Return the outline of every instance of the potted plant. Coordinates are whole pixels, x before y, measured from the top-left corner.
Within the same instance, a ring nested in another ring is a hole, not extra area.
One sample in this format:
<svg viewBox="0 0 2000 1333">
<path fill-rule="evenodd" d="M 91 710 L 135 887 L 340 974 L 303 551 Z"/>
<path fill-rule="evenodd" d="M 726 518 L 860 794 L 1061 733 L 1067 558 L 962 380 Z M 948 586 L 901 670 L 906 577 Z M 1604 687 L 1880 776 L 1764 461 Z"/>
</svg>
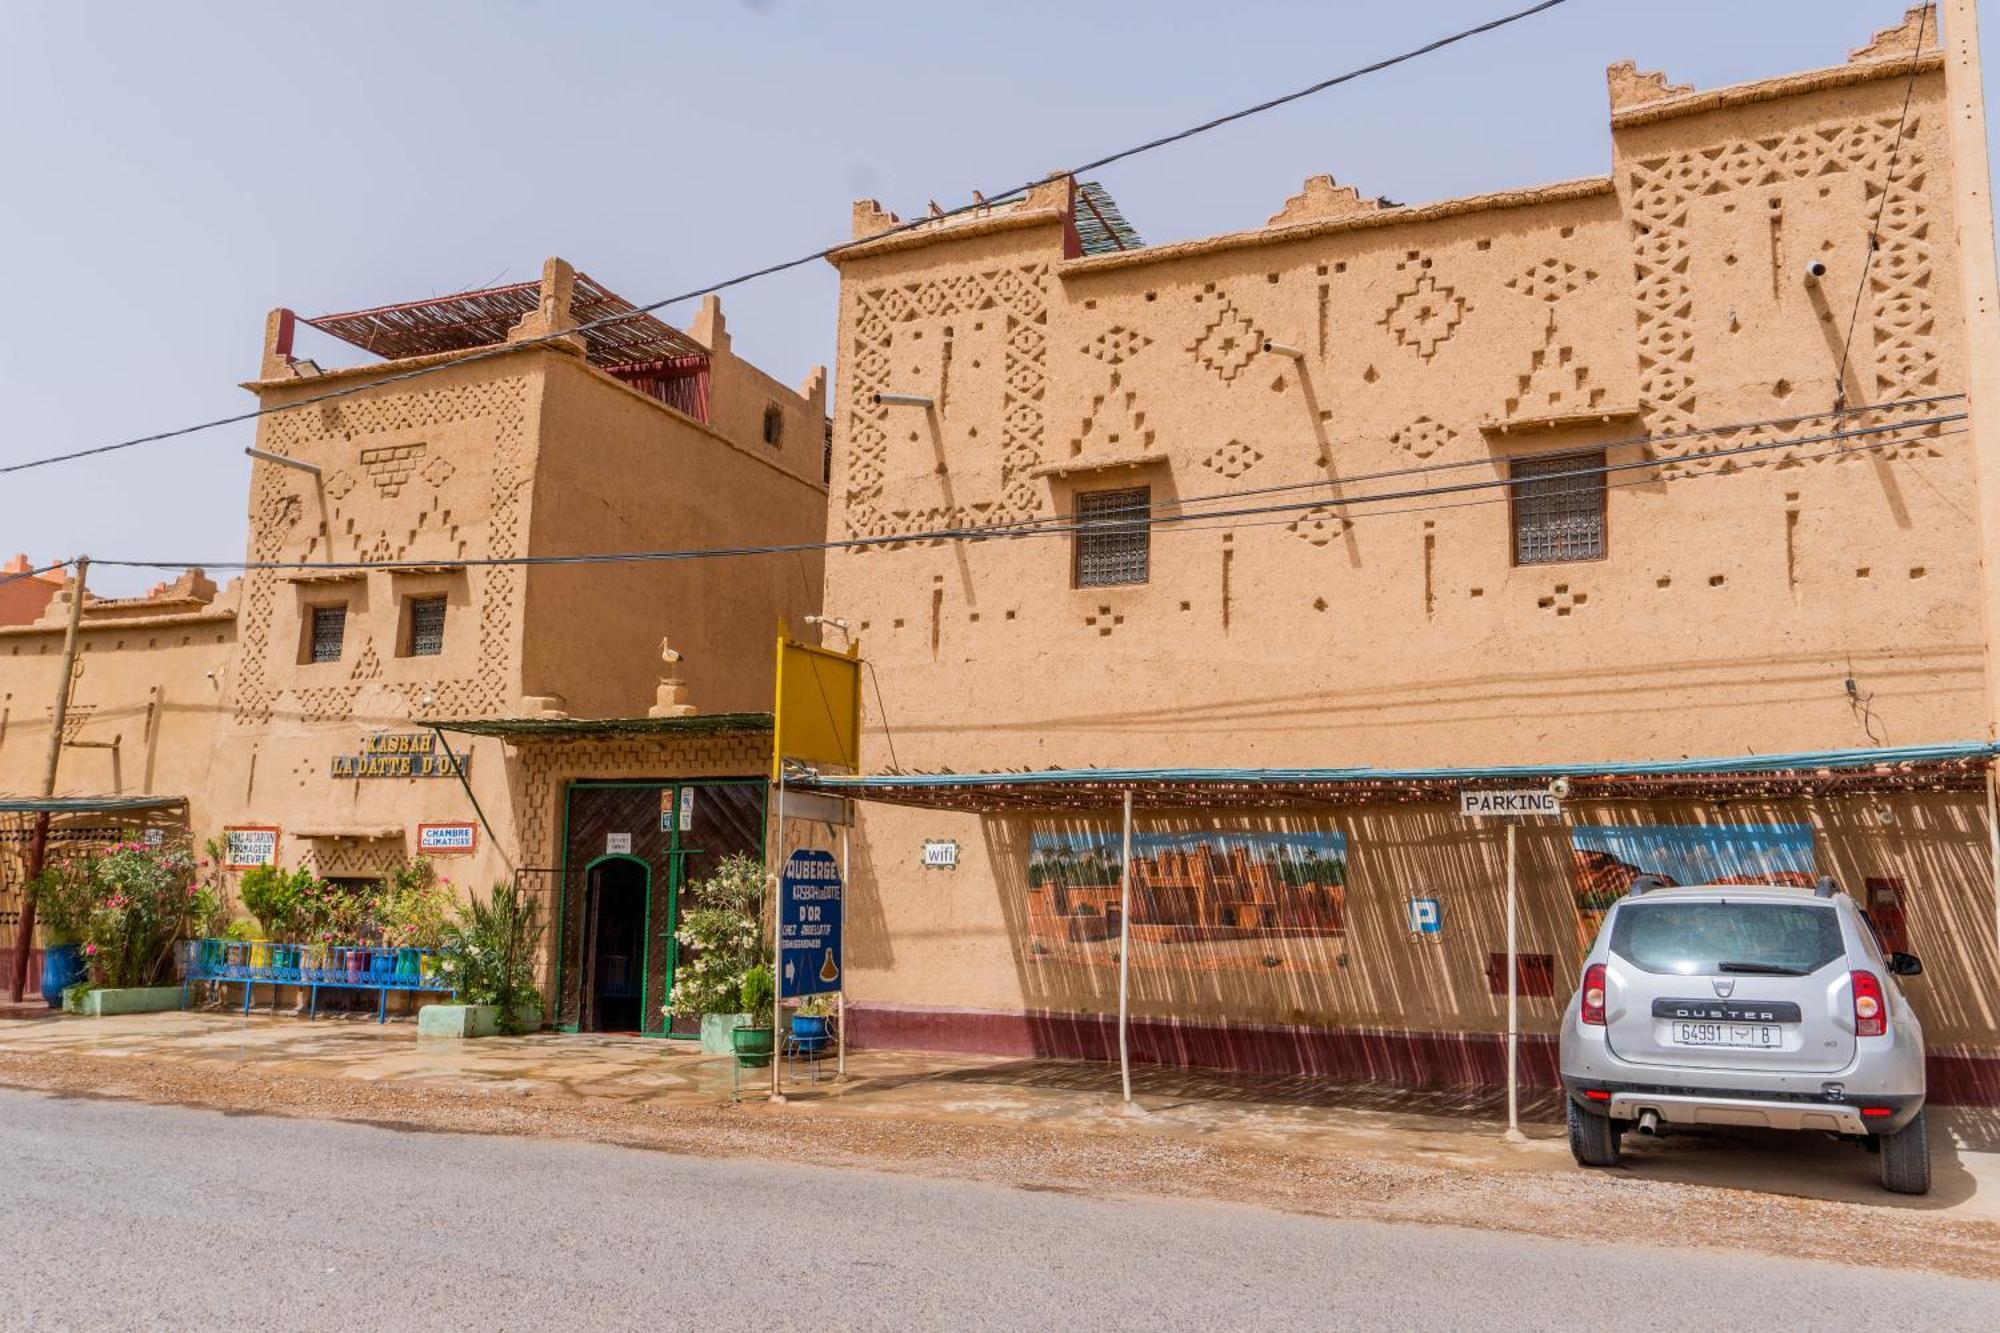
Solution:
<svg viewBox="0 0 2000 1333">
<path fill-rule="evenodd" d="M 699 1019 L 703 1050 L 714 1055 L 734 1050 L 733 1030 L 750 1022 L 752 1016 L 738 1008 L 745 975 L 764 955 L 764 936 L 758 920 L 766 873 L 756 857 L 735 853 L 719 862 L 713 874 L 686 887 L 692 904 L 680 920 L 674 936 L 677 943 L 672 988 L 662 1013 L 671 1021 L 674 1017 Z"/>
<path fill-rule="evenodd" d="M 212 886 L 197 879 L 195 858 L 186 847 L 122 843 L 90 860 L 91 906 L 84 927 L 84 949 L 93 985 L 79 997 L 81 1011 L 92 1015 L 180 1009 L 182 988 L 173 979 L 173 960 L 180 940 L 199 937 L 222 912 Z M 72 985 L 67 993 L 78 995 L 80 988 Z"/>
<path fill-rule="evenodd" d="M 740 1004 L 750 1020 L 732 1030 L 732 1046 L 740 1065 L 749 1068 L 763 1068 L 769 1065 L 774 1045 L 772 1023 L 775 987 L 770 966 L 760 963 L 745 971 L 740 992 Z"/>
<path fill-rule="evenodd" d="M 64 861 L 46 867 L 30 886 L 44 949 L 42 993 L 50 1009 L 62 1008 L 64 990 L 86 979 L 85 933 L 93 900 L 91 860 Z"/>
<path fill-rule="evenodd" d="M 806 997 L 793 1012 L 790 1024 L 792 1037 L 803 1043 L 811 1043 L 806 1049 L 815 1049 L 827 1040 L 829 1017 L 835 1010 L 836 996 L 831 993 L 821 993 Z"/>
<path fill-rule="evenodd" d="M 518 1035 L 541 1026 L 541 996 L 535 982 L 535 961 L 543 930 L 536 901 L 505 881 L 496 883 L 485 901 L 474 899 L 457 907 L 457 922 L 445 930 L 437 964 L 438 974 L 455 989 L 455 1004 L 424 1004 L 418 1011 L 418 1036 L 476 1037 L 497 1034 Z"/>
</svg>

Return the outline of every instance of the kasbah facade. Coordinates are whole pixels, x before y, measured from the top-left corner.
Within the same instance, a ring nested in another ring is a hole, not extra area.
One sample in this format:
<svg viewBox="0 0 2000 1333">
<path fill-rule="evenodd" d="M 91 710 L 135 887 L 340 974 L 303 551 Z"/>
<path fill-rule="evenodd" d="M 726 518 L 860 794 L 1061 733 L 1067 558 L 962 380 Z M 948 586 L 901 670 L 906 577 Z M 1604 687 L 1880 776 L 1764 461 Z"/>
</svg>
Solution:
<svg viewBox="0 0 2000 1333">
<path fill-rule="evenodd" d="M 1553 1034 L 1599 909 L 1660 845 L 1696 849 L 1715 873 L 1833 874 L 1927 967 L 1911 991 L 1928 1031 L 1938 1100 L 2000 1098 L 2000 965 L 1986 775 L 1991 698 L 1944 62 L 1912 14 L 1838 67 L 1707 92 L 1613 66 L 1608 175 L 1433 205 L 1398 205 L 1316 176 L 1259 230 L 1146 248 L 1099 186 L 1057 178 L 1017 202 L 910 228 L 863 200 L 839 268 L 837 403 L 817 375 L 795 393 L 734 358 L 713 305 L 688 329 L 534 344 L 261 422 L 258 447 L 320 468 L 257 463 L 248 502 L 251 560 L 431 563 L 338 576 L 264 569 L 220 590 L 195 571 L 133 602 L 90 602 L 60 789 L 186 797 L 152 819 L 278 830 L 278 858 L 338 876 L 376 875 L 423 848 L 423 824 L 480 825 L 453 880 L 530 886 L 554 917 L 544 975 L 556 1027 L 655 1031 L 674 959 L 661 924 L 702 854 L 770 847 L 772 630 L 820 611 L 871 665 L 860 779 L 798 773 L 794 784 L 852 797 L 845 1015 L 855 1043 L 1099 1058 L 1115 1051 L 1118 803 L 1137 804 L 1131 964 L 1136 1059 L 1432 1082 L 1499 1078 L 1505 1010 L 1500 827 L 1458 815 L 1461 787 L 1521 785 L 1489 770 L 1527 764 L 1571 780 L 1564 818 L 1522 825 L 1521 991 L 1529 1078 L 1551 1081 Z M 328 372 L 290 355 L 291 315 L 274 312 L 255 392 L 266 405 L 574 326 L 617 300 L 555 260 L 537 284 L 311 321 L 391 360 Z M 0 636 L 0 792 L 37 789 L 68 593 Z M 817 540 L 862 543 L 811 554 L 666 565 L 467 566 L 480 558 Z M 425 765 L 449 741 L 434 777 L 352 777 L 371 751 Z M 972 542 L 907 535 L 978 524 L 1051 529 Z M 412 654 L 414 621 L 443 597 L 441 650 Z M 109 837 L 114 821 L 70 817 L 57 840 Z M 956 869 L 926 868 L 926 845 L 956 844 Z M 668 816 L 693 791 L 693 835 Z"/>
</svg>

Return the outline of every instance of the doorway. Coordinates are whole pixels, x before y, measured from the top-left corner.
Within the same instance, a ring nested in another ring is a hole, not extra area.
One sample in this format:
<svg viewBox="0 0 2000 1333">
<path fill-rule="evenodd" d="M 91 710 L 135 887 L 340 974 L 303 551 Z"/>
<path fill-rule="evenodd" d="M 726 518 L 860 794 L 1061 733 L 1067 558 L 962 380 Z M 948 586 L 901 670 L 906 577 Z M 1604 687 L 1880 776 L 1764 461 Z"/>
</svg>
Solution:
<svg viewBox="0 0 2000 1333">
<path fill-rule="evenodd" d="M 643 930 L 652 871 L 646 863 L 630 856 L 610 856 L 593 863 L 587 871 L 585 944 L 584 1031 L 637 1032 L 641 1026 L 641 1001 L 644 949 Z"/>
</svg>

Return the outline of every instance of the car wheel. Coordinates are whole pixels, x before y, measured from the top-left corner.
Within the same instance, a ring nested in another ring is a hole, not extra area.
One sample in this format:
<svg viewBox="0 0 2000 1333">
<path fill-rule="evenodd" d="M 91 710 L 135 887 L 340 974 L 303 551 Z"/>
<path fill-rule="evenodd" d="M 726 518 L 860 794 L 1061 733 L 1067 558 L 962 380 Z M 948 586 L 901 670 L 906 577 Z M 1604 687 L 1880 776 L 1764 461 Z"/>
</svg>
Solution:
<svg viewBox="0 0 2000 1333">
<path fill-rule="evenodd" d="M 1881 1148 L 1880 1159 L 1882 1184 L 1888 1191 L 1904 1194 L 1919 1195 L 1928 1193 L 1930 1186 L 1930 1165 L 1925 1112 L 1921 1110 L 1902 1129 L 1879 1137 Z"/>
<path fill-rule="evenodd" d="M 1573 1100 L 1566 1100 L 1569 1144 L 1574 1158 L 1581 1165 L 1589 1167 L 1615 1167 L 1620 1161 L 1619 1132 L 1609 1117 L 1586 1111 Z"/>
</svg>

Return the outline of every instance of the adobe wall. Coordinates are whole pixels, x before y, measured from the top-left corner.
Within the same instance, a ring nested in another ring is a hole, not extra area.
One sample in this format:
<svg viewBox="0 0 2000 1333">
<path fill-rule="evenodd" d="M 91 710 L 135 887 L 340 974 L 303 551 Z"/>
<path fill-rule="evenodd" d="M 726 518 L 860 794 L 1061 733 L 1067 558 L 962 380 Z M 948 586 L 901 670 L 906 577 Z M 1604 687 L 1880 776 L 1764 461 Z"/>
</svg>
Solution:
<svg viewBox="0 0 2000 1333">
<path fill-rule="evenodd" d="M 541 405 L 541 467 L 533 503 L 531 552 L 538 555 L 615 551 L 678 550 L 821 541 L 825 532 L 826 491 L 818 479 L 819 449 L 805 445 L 806 399 L 787 391 L 759 395 L 737 415 L 738 437 L 706 428 L 568 358 L 551 365 Z M 524 615 L 535 631 L 525 646 L 524 693 L 561 697 L 565 710 L 577 716 L 644 716 L 665 670 L 658 650 L 664 637 L 683 658 L 670 672 L 688 683 L 694 705 L 707 712 L 770 710 L 774 636 L 781 614 L 797 629 L 820 602 L 824 557 L 806 553 L 683 561 L 534 568 L 526 572 Z M 758 431 L 767 402 L 790 413 L 779 448 L 765 446 Z"/>
<path fill-rule="evenodd" d="M 1339 510 L 1340 488 L 1295 488 L 1421 467 L 1467 467 L 1345 485 L 1368 494 L 1492 478 L 1517 454 L 1607 444 L 1612 464 L 1770 439 L 1773 428 L 1638 445 L 1617 442 L 1703 425 L 1807 414 L 1790 435 L 1829 429 L 1839 349 L 1905 84 L 1884 76 L 1618 129 L 1613 178 L 1425 208 L 1311 217 L 1311 188 L 1265 232 L 1063 262 L 1058 217 L 892 238 L 844 264 L 833 532 L 877 536 L 953 522 L 1044 521 L 1069 511 L 1078 490 L 1150 484 L 1155 504 L 1253 490 L 1220 510 L 1322 498 L 1320 506 L 1157 527 L 1145 586 L 1073 589 L 1068 538 L 874 547 L 830 556 L 828 606 L 864 632 L 905 766 L 1118 763 L 1424 763 L 1561 761 L 1983 736 L 1972 520 L 1954 498 L 1973 482 L 1965 437 L 1934 427 L 1893 450 L 1811 460 L 1827 443 L 1727 465 L 1705 460 L 1610 479 L 1606 560 L 1513 566 L 1505 493 L 1490 490 Z M 1954 392 L 1962 382 L 1950 217 L 1939 73 L 1917 78 L 1909 132 L 1852 349 L 1850 404 Z M 961 701 L 981 698 L 980 752 L 963 750 Z M 933 395 L 939 408 L 871 405 L 874 391 Z M 1851 670 L 1875 717 L 1859 717 L 1843 685 Z M 1151 460 L 1051 477 L 1036 472 L 1126 459 Z M 1258 350 L 1267 339 L 1303 350 L 1299 360 Z"/>
<path fill-rule="evenodd" d="M 1120 254 L 1063 259 L 1063 192 L 868 244 L 843 258 L 831 534 L 883 542 L 828 555 L 827 611 L 850 619 L 880 679 L 867 711 L 866 767 L 963 771 L 1014 767 L 1555 764 L 1974 739 L 1988 736 L 1970 447 L 1959 423 L 1907 424 L 1888 449 L 1847 452 L 1831 440 L 1716 462 L 1699 452 L 1828 432 L 1835 409 L 1957 393 L 1964 380 L 1940 60 L 1922 57 L 1892 175 L 1909 53 L 1878 41 L 1849 66 L 1706 94 L 1614 68 L 1610 176 L 1403 209 L 1316 177 L 1261 230 Z M 1110 972 L 1031 954 L 1019 823 L 865 806 L 854 836 L 853 998 L 894 1042 L 977 1028 L 1015 1050 L 1100 1043 Z M 1353 936 L 1261 970 L 1143 973 L 1139 1011 L 1325 1033 L 1384 1024 L 1422 1032 L 1493 1033 L 1498 1009 L 1483 975 L 1500 908 L 1494 836 L 1407 808 L 1342 816 L 1356 853 Z M 1844 879 L 1893 862 L 1917 895 L 1936 975 L 1914 986 L 1936 1040 L 1993 1045 L 1991 875 L 1978 803 L 1951 798 L 1874 832 L 1836 801 L 1784 814 L 1819 824 L 1823 859 Z M 1505 491 L 1481 488 L 1343 508 L 1341 498 L 1495 480 L 1521 454 L 1603 447 L 1610 463 L 1665 462 L 1608 478 L 1606 559 L 1517 566 Z M 1083 491 L 1139 485 L 1159 504 L 1232 512 L 1154 526 L 1143 586 L 1074 588 L 1072 539 L 895 542 L 898 533 L 963 524 L 1053 524 Z M 1529 938 L 1553 954 L 1558 993 L 1528 1011 L 1544 1033 L 1572 982 L 1579 940 L 1553 851 L 1534 835 Z M 1411 891 L 1441 885 L 1464 896 L 1461 939 L 1411 953 L 1397 914 Z M 1964 409 L 1962 398 L 1846 417 L 1848 427 L 1916 422 Z M 949 876 L 919 868 L 924 838 L 957 838 L 966 860 Z M 1645 806 L 1638 823 L 1751 818 Z M 1837 373 L 1857 290 L 1861 298 L 1843 395 Z M 855 234 L 875 235 L 892 219 L 864 202 Z M 874 403 L 876 392 L 926 396 L 934 407 Z M 1696 438 L 1692 428 L 1783 419 Z"/>
</svg>

